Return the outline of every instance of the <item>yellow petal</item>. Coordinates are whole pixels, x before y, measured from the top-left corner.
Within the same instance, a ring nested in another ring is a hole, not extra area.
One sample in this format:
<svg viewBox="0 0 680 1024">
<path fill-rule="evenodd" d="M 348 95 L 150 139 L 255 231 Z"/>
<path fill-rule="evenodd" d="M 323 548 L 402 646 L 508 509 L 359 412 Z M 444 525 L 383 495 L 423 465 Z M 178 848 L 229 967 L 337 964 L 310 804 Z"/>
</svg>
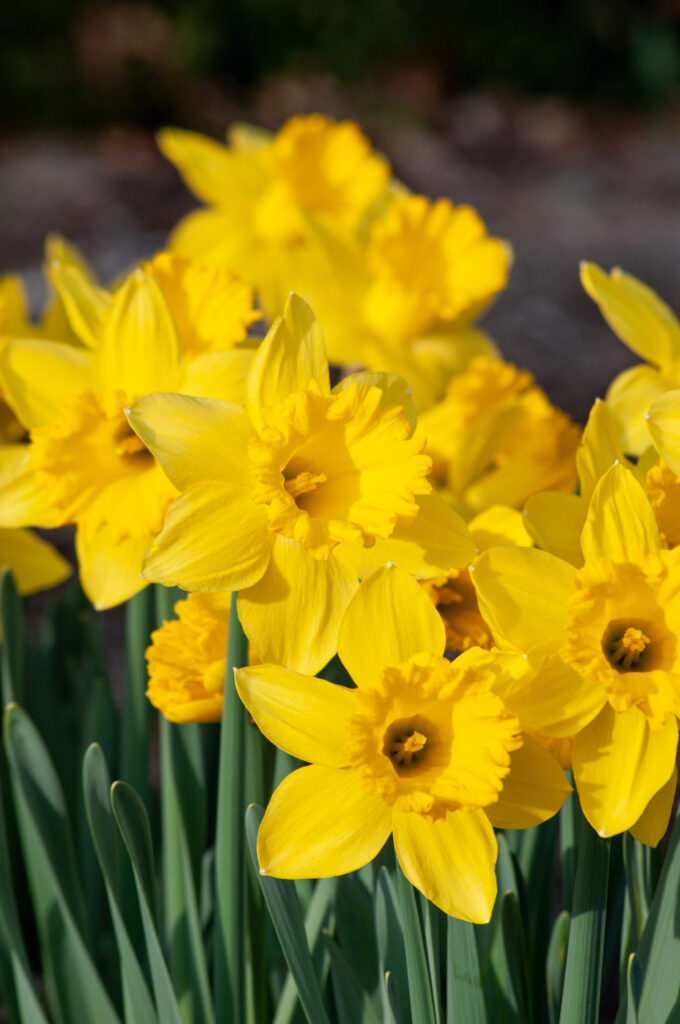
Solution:
<svg viewBox="0 0 680 1024">
<path fill-rule="evenodd" d="M 380 388 L 383 393 L 379 408 L 385 408 L 398 405 L 403 407 L 404 414 L 411 425 L 412 429 L 416 428 L 417 416 L 412 389 L 403 378 L 397 374 L 371 371 L 364 371 L 343 377 L 333 389 L 333 394 L 348 389 L 355 381 L 361 386 L 375 386 Z"/>
<path fill-rule="evenodd" d="M 391 832 L 392 816 L 390 808 L 383 800 L 365 789 L 356 773 L 349 769 L 312 765 L 296 771 L 283 780 L 272 796 L 259 830 L 257 849 L 261 873 L 285 878 L 309 878 L 330 877 L 356 870 L 372 860 L 383 846 Z"/>
<path fill-rule="evenodd" d="M 617 440 L 611 414 L 607 403 L 597 399 L 592 408 L 576 456 L 581 498 L 588 502 L 599 479 L 616 461 L 623 461 L 623 452 Z"/>
<path fill-rule="evenodd" d="M 139 399 L 127 412 L 128 421 L 147 447 L 159 461 L 165 473 L 176 487 L 181 490 L 206 480 L 221 480 L 239 487 L 248 487 L 250 479 L 247 446 L 253 431 L 247 416 L 241 407 L 219 400 L 172 394 L 152 394 Z"/>
<path fill-rule="evenodd" d="M 147 581 L 163 582 L 167 586 L 175 585 L 191 591 L 231 591 L 250 586 L 262 576 L 268 564 L 272 543 L 272 536 L 267 527 L 267 515 L 262 506 L 254 504 L 249 493 L 229 483 L 209 481 L 192 485 L 170 505 L 163 528 L 144 559 L 142 572 Z"/>
<path fill-rule="evenodd" d="M 577 567 L 583 563 L 580 539 L 588 504 L 581 498 L 573 495 L 547 491 L 533 496 L 527 501 L 525 508 L 525 521 L 527 530 L 538 546 L 565 561 Z"/>
<path fill-rule="evenodd" d="M 261 731 L 276 746 L 301 760 L 331 767 L 345 767 L 349 762 L 346 749 L 350 716 L 356 713 L 356 691 L 273 665 L 259 665 L 237 670 L 235 676 L 239 695 Z"/>
<path fill-rule="evenodd" d="M 618 439 L 624 450 L 635 455 L 641 455 L 650 443 L 650 434 L 645 414 L 653 402 L 675 385 L 677 378 L 671 380 L 650 366 L 642 365 L 624 371 L 614 379 L 607 392 L 607 401 L 614 423 Z"/>
<path fill-rule="evenodd" d="M 643 359 L 658 366 L 667 366 L 680 356 L 680 325 L 671 311 L 652 290 L 632 276 L 615 267 L 609 276 L 594 264 L 584 262 L 581 266 L 581 280 L 585 289 L 598 305 L 605 319 L 624 343 Z"/>
<path fill-rule="evenodd" d="M 213 205 L 242 202 L 250 198 L 255 199 L 266 183 L 267 175 L 263 168 L 247 154 L 236 152 L 201 134 L 174 128 L 164 128 L 157 133 L 157 141 L 162 154 L 176 165 L 188 187 L 200 198 Z"/>
<path fill-rule="evenodd" d="M 11 570 L 16 580 L 19 591 L 23 594 L 30 594 L 62 582 L 71 575 L 72 570 L 70 565 L 53 546 L 27 530 L 21 529 L 0 529 L 0 566 Z"/>
<path fill-rule="evenodd" d="M 606 558 L 624 561 L 623 550 L 628 545 L 647 551 L 658 551 L 660 547 L 659 531 L 653 511 L 644 488 L 631 471 L 619 463 L 613 466 L 602 476 L 594 490 L 581 536 L 581 544 L 584 557 L 587 562 Z"/>
<path fill-rule="evenodd" d="M 674 769 L 678 739 L 678 727 L 676 718 L 670 719 L 661 729 L 651 730 L 644 715 L 635 707 L 628 712 L 616 713 L 607 703 L 598 716 L 575 738 L 573 756 L 574 776 L 583 812 L 594 829 L 602 836 L 611 836 L 632 827 L 640 818 L 652 798 L 669 779 Z"/>
<path fill-rule="evenodd" d="M 490 919 L 497 888 L 494 868 L 497 855 L 497 847 L 493 830 L 485 813 L 481 810 L 468 811 L 449 811 L 442 817 L 434 820 L 418 813 L 394 813 L 394 845 L 401 868 L 409 881 L 446 914 L 475 923 L 486 923 Z"/>
<path fill-rule="evenodd" d="M 180 389 L 182 393 L 195 396 L 203 396 L 243 405 L 245 401 L 245 380 L 253 361 L 255 353 L 253 349 L 244 348 L 226 352 L 211 352 L 200 356 L 192 361 L 185 371 Z"/>
<path fill-rule="evenodd" d="M 468 526 L 473 539 L 477 547 L 481 551 L 493 546 L 504 545 L 532 546 L 532 539 L 527 532 L 523 514 L 517 509 L 502 505 L 494 505 L 481 512 L 468 522 Z"/>
<path fill-rule="evenodd" d="M 309 551 L 301 549 L 296 541 L 276 536 L 268 567 L 259 581 L 239 594 L 239 615 L 244 628 L 260 658 L 264 661 L 281 663 L 297 671 L 312 674 L 318 672 L 333 656 L 337 649 L 339 628 L 346 608 L 359 583 L 357 578 L 346 574 L 344 567 L 332 554 L 328 560 L 315 559 Z"/>
<path fill-rule="evenodd" d="M 23 424 L 29 429 L 48 424 L 62 415 L 63 410 L 75 396 L 89 387 L 92 380 L 92 366 L 90 354 L 69 345 L 39 340 L 16 340 L 7 345 L 2 355 L 2 384 L 5 398 Z"/>
<path fill-rule="evenodd" d="M 246 404 L 253 423 L 259 429 L 265 426 L 261 408 L 278 404 L 293 392 L 308 388 L 311 381 L 315 381 L 324 394 L 330 394 L 330 388 L 325 343 L 319 326 L 310 307 L 295 294 L 291 294 L 281 317 L 277 319 L 258 349 L 246 382 Z"/>
<path fill-rule="evenodd" d="M 445 630 L 443 622 L 434 605 L 421 586 L 408 574 L 396 567 L 383 567 L 370 574 L 362 583 L 347 607 L 338 638 L 338 653 L 350 675 L 358 685 L 373 685 L 385 667 L 404 663 L 414 654 L 426 651 L 442 656 L 445 648 Z"/>
<path fill-rule="evenodd" d="M 34 526 L 50 528 L 61 525 L 62 519 L 55 509 L 51 507 L 46 490 L 30 464 L 30 446 L 23 444 L 18 445 L 5 445 L 0 447 L 0 524 L 4 527 Z"/>
<path fill-rule="evenodd" d="M 556 738 L 570 737 L 583 728 L 599 713 L 605 700 L 604 691 L 563 661 L 555 654 L 542 660 L 528 660 L 526 673 L 517 672 L 504 678 L 503 683 L 494 687 L 510 711 L 517 716 L 525 730 Z"/>
<path fill-rule="evenodd" d="M 677 787 L 678 772 L 676 768 L 667 783 L 652 798 L 641 816 L 635 824 L 631 826 L 630 831 L 634 838 L 640 842 L 653 847 L 657 846 L 667 830 L 672 810 Z"/>
<path fill-rule="evenodd" d="M 671 390 L 656 400 L 649 410 L 648 419 L 649 431 L 660 454 L 675 474 L 680 475 L 680 390 Z"/>
<path fill-rule="evenodd" d="M 529 828 L 550 818 L 559 810 L 567 796 L 572 790 L 558 761 L 543 747 L 525 733 L 523 746 L 511 753 L 510 773 L 504 779 L 498 802 L 485 809 L 494 828 Z"/>
<path fill-rule="evenodd" d="M 387 540 L 377 541 L 373 553 L 373 565 L 394 562 L 406 571 L 419 578 L 428 578 L 449 573 L 468 564 L 474 558 L 476 547 L 465 521 L 434 491 L 429 494 L 416 496 L 419 511 L 415 521 L 397 527 Z"/>
<path fill-rule="evenodd" d="M 567 620 L 566 603 L 573 590 L 574 567 L 548 553 L 532 548 L 491 548 L 483 553 L 471 568 L 471 577 L 477 591 L 481 614 L 490 627 L 497 641 L 523 651 L 545 647 L 553 650 L 564 643 Z"/>
<path fill-rule="evenodd" d="M 108 389 L 118 389 L 131 395 L 139 395 L 156 391 L 172 391 L 177 388 L 180 378 L 179 364 L 180 356 L 179 343 L 175 326 L 161 291 L 152 279 L 139 269 L 131 274 L 116 294 L 96 354 L 96 365 L 102 385 Z"/>
<path fill-rule="evenodd" d="M 261 253 L 249 224 L 249 212 L 239 218 L 238 210 L 228 213 L 211 209 L 200 209 L 188 214 L 178 222 L 171 235 L 170 244 L 172 251 L 183 256 L 196 260 L 207 266 L 238 268 L 239 276 L 253 284 L 257 258 Z"/>
<path fill-rule="evenodd" d="M 102 610 L 118 606 L 148 585 L 140 576 L 143 555 L 150 542 L 150 538 L 129 537 L 122 540 L 114 536 L 109 528 L 104 526 L 93 534 L 81 529 L 76 531 L 76 550 L 82 587 L 96 609 Z"/>
<path fill-rule="evenodd" d="M 62 303 L 71 328 L 84 345 L 91 349 L 96 348 L 102 333 L 112 302 L 111 294 L 98 286 L 79 266 L 72 261 L 54 260 L 50 262 L 48 269 L 49 277 Z"/>
</svg>

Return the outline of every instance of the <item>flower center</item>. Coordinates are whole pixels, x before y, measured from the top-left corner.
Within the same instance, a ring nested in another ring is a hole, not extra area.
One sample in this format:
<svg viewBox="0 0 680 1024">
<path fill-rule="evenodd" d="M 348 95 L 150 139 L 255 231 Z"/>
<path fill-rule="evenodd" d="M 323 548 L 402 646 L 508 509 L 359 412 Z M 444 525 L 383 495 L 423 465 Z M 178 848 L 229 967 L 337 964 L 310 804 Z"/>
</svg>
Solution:
<svg viewBox="0 0 680 1024">
<path fill-rule="evenodd" d="M 30 463 L 52 507 L 57 510 L 62 523 L 77 522 L 84 536 L 92 537 L 101 526 L 109 528 L 113 542 L 130 537 L 142 538 L 160 531 L 168 502 L 176 491 L 141 440 L 130 429 L 124 413 L 130 397 L 119 392 L 103 392 L 85 391 L 76 396 L 60 419 L 31 432 Z"/>
<path fill-rule="evenodd" d="M 619 621 L 611 623 L 606 631 L 602 641 L 602 647 L 609 664 L 620 672 L 637 671 L 643 671 L 648 668 L 650 659 L 653 655 L 651 638 L 639 626 L 628 625 Z M 649 628 L 645 623 L 645 629 Z"/>
<path fill-rule="evenodd" d="M 468 568 L 452 572 L 448 577 L 439 577 L 421 582 L 423 587 L 434 604 L 444 623 L 446 634 L 446 649 L 452 651 L 464 651 L 473 646 L 478 646 L 488 650 L 492 645 L 491 632 L 480 614 L 476 591 L 472 583 Z"/>
<path fill-rule="evenodd" d="M 432 750 L 435 739 L 434 735 L 436 731 L 430 722 L 426 722 L 420 715 L 407 719 L 402 719 L 392 723 L 387 729 L 382 749 L 383 754 L 388 757 L 398 775 L 412 775 L 416 771 L 422 771 L 427 765 L 427 756 Z"/>
<path fill-rule="evenodd" d="M 496 801 L 510 767 L 510 753 L 522 744 L 518 720 L 508 713 L 499 697 L 492 692 L 494 677 L 489 668 L 466 665 L 466 654 L 455 662 L 423 652 L 402 665 L 385 668 L 373 687 L 362 687 L 358 693 L 359 713 L 351 720 L 349 746 L 351 763 L 361 775 L 366 787 L 400 810 L 433 813 L 464 807 L 484 807 Z"/>
<path fill-rule="evenodd" d="M 335 545 L 345 540 L 370 548 L 378 537 L 389 537 L 398 522 L 409 522 L 418 514 L 415 495 L 430 492 L 431 486 L 426 479 L 431 464 L 429 458 L 421 453 L 423 444 L 410 438 L 411 429 L 401 406 L 381 407 L 382 389 L 353 383 L 344 390 L 326 397 L 313 383 L 308 390 L 293 393 L 281 405 L 265 410 L 268 426 L 250 442 L 249 453 L 255 482 L 254 501 L 268 505 L 270 528 L 283 536 L 293 538 L 319 558 L 327 558 Z"/>
</svg>

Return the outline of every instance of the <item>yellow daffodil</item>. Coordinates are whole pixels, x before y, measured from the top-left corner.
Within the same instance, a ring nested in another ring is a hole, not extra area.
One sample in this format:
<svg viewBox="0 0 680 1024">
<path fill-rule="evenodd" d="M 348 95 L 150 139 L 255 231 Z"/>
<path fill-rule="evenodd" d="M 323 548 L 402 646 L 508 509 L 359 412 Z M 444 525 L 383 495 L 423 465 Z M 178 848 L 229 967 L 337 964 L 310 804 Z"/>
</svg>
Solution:
<svg viewBox="0 0 680 1024">
<path fill-rule="evenodd" d="M 481 555 L 472 572 L 482 612 L 500 646 L 525 653 L 538 670 L 533 685 L 515 697 L 506 692 L 505 701 L 527 730 L 556 738 L 574 736 L 573 771 L 583 810 L 589 822 L 604 837 L 630 829 L 641 841 L 655 845 L 665 830 L 672 802 L 680 704 L 680 549 L 662 550 L 659 532 L 645 489 L 629 468 L 619 463 L 603 474 L 593 490 L 581 536 L 583 564 L 580 569 L 542 550 L 496 547 Z"/>
<path fill-rule="evenodd" d="M 383 215 L 373 218 L 363 240 L 349 244 L 327 234 L 326 241 L 333 274 L 318 275 L 304 283 L 303 296 L 309 299 L 328 338 L 330 359 L 339 363 L 358 363 L 395 372 L 410 380 L 419 408 L 425 408 L 441 397 L 446 381 L 476 354 L 496 355 L 494 343 L 470 325 L 507 284 L 512 252 L 507 244 L 489 236 L 480 216 L 468 206 L 454 206 L 447 198 L 433 202 L 420 195 L 397 195 L 385 204 Z"/>
<path fill-rule="evenodd" d="M 564 413 L 552 406 L 544 392 L 534 384 L 532 375 L 509 364 L 483 356 L 474 357 L 466 370 L 450 379 L 445 397 L 421 416 L 420 427 L 427 438 L 427 451 L 432 456 L 434 479 L 455 508 L 467 518 L 497 504 L 520 508 L 532 494 L 550 487 L 569 493 L 573 491 L 576 481 L 575 452 L 579 442 L 579 430 Z"/>
<path fill-rule="evenodd" d="M 477 597 L 468 566 L 445 575 L 421 582 L 423 587 L 442 618 L 445 627 L 447 651 L 464 651 L 473 646 L 489 649 L 494 645 L 491 632 L 480 612 Z M 479 552 L 496 545 L 517 544 L 521 546 L 532 546 L 532 540 L 525 529 L 522 514 L 516 510 L 501 506 L 494 506 L 478 515 L 468 523 L 472 538 Z"/>
<path fill-rule="evenodd" d="M 177 129 L 163 129 L 157 139 L 162 152 L 176 165 L 189 188 L 209 207 L 186 216 L 175 229 L 171 242 L 174 251 L 216 266 L 235 269 L 258 290 L 261 304 L 272 318 L 282 311 L 289 290 L 298 284 L 300 274 L 333 272 L 316 237 L 316 229 L 326 225 L 353 234 L 366 210 L 387 187 L 391 173 L 386 159 L 375 153 L 356 123 L 336 121 L 318 114 L 290 118 L 274 136 L 237 126 L 230 132 L 227 146 L 199 134 Z"/>
<path fill-rule="evenodd" d="M 0 571 L 9 569 L 14 576 L 19 592 L 24 595 L 29 595 L 61 583 L 68 578 L 72 570 L 67 560 L 50 544 L 26 529 L 10 529 L 0 528 Z"/>
<path fill-rule="evenodd" d="M 151 454 L 129 428 L 124 408 L 144 393 L 166 390 L 242 401 L 245 372 L 253 357 L 253 350 L 237 346 L 244 338 L 248 322 L 253 319 L 252 294 L 227 271 L 203 270 L 178 257 L 161 255 L 144 269 L 135 270 L 113 295 L 97 287 L 70 262 L 55 262 L 49 269 L 71 324 L 81 343 L 80 348 L 53 341 L 22 339 L 7 344 L 2 357 L 2 386 L 17 416 L 30 433 L 29 445 L 7 446 L 0 454 L 0 523 L 5 526 L 77 524 L 77 552 L 83 586 L 98 609 L 118 604 L 146 585 L 139 577 L 143 554 L 162 525 L 164 514 L 175 490 Z"/>
<path fill-rule="evenodd" d="M 581 267 L 581 280 L 585 289 L 598 305 L 605 319 L 615 333 L 633 352 L 644 360 L 643 364 L 632 367 L 617 376 L 608 390 L 607 400 L 615 420 L 619 439 L 625 451 L 639 456 L 650 445 L 650 438 L 645 413 L 653 402 L 667 391 L 680 386 L 680 323 L 668 306 L 648 287 L 634 277 L 615 267 L 608 275 L 595 264 L 583 263 Z"/>
<path fill-rule="evenodd" d="M 170 395 L 147 396 L 131 408 L 128 419 L 146 448 L 154 453 L 181 495 L 170 507 L 163 529 L 145 558 L 144 578 L 195 591 L 239 590 L 239 617 L 260 658 L 316 673 L 335 653 L 340 618 L 366 570 L 393 559 L 418 577 L 432 577 L 469 563 L 476 549 L 463 521 L 430 491 L 430 459 L 422 453 L 423 443 L 413 437 L 413 405 L 404 382 L 394 376 L 368 373 L 345 379 L 331 392 L 323 337 L 309 307 L 294 294 L 258 351 L 246 381 L 246 409 L 228 403 Z"/>
<path fill-rule="evenodd" d="M 175 604 L 176 619 L 164 622 L 162 626 L 151 634 L 151 644 L 146 652 L 149 681 L 147 695 L 152 704 L 160 710 L 167 719 L 177 722 L 215 722 L 221 720 L 222 713 L 226 657 L 231 594 L 191 594 Z"/>
<path fill-rule="evenodd" d="M 50 294 L 44 313 L 38 323 L 33 322 L 30 317 L 28 299 L 21 278 L 16 275 L 5 275 L 0 278 L 0 351 L 11 338 L 47 338 L 77 345 L 78 341 L 70 327 L 59 297 Z M 50 285 L 48 267 L 50 262 L 57 259 L 76 265 L 87 275 L 92 276 L 79 252 L 63 239 L 57 236 L 49 236 L 45 244 L 46 266 L 46 276 Z M 0 443 L 19 441 L 25 436 L 25 430 L 7 403 L 0 399 Z"/>
<path fill-rule="evenodd" d="M 271 798 L 257 837 L 261 873 L 287 878 L 326 877 L 353 871 L 372 860 L 392 833 L 399 863 L 410 881 L 446 913 L 473 922 L 488 922 L 496 895 L 495 863 L 497 850 L 493 827 L 525 828 L 549 818 L 559 809 L 570 788 L 557 762 L 538 744 L 523 734 L 520 722 L 505 706 L 495 687 L 524 670 L 524 658 L 472 649 L 453 662 L 444 659 L 444 628 L 430 601 L 412 578 L 397 568 L 381 568 L 365 580 L 349 604 L 340 629 L 338 653 L 357 686 L 353 690 L 271 665 L 236 670 L 236 683 L 241 698 L 264 734 L 276 745 L 310 764 L 286 777 Z"/>
</svg>

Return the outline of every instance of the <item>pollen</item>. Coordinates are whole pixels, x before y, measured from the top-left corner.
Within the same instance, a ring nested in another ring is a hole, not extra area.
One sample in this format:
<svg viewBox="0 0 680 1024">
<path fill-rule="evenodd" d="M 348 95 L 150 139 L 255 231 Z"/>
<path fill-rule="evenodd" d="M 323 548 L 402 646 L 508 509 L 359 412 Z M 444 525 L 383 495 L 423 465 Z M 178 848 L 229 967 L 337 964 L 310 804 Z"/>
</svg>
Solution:
<svg viewBox="0 0 680 1024">
<path fill-rule="evenodd" d="M 637 666 L 642 655 L 651 643 L 651 639 L 640 629 L 630 625 L 618 639 L 612 638 L 607 653 L 611 662 L 624 671 L 629 671 Z"/>
<path fill-rule="evenodd" d="M 427 742 L 427 736 L 416 730 L 403 739 L 395 739 L 392 744 L 389 751 L 391 759 L 399 764 L 410 765 L 417 754 L 423 750 Z"/>
</svg>

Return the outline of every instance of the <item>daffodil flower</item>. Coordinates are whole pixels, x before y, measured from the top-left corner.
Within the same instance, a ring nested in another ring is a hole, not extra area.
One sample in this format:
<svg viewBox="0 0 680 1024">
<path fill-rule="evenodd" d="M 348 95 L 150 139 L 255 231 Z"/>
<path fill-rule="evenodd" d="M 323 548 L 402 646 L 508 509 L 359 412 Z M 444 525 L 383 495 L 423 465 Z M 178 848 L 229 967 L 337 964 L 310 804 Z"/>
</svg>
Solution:
<svg viewBox="0 0 680 1024">
<path fill-rule="evenodd" d="M 673 801 L 680 701 L 680 549 L 662 550 L 659 530 L 645 490 L 630 469 L 619 463 L 603 474 L 593 490 L 581 536 L 583 565 L 579 568 L 542 550 L 496 547 L 482 554 L 472 570 L 482 613 L 501 647 L 525 653 L 538 670 L 532 685 L 515 694 L 505 691 L 505 701 L 527 730 L 555 738 L 574 737 L 573 762 L 574 777 L 585 817 L 603 837 L 630 829 L 635 837 L 654 846 L 664 833 Z"/>
<path fill-rule="evenodd" d="M 387 161 L 375 152 L 356 124 L 348 121 L 338 122 L 320 115 L 293 116 L 274 136 L 239 125 L 231 130 L 227 146 L 202 135 L 178 129 L 163 129 L 157 139 L 162 151 L 177 167 L 189 188 L 209 207 L 186 215 L 172 234 L 171 247 L 176 252 L 219 267 L 234 268 L 257 289 L 261 304 L 272 318 L 282 312 L 289 290 L 311 274 L 333 274 L 333 265 L 315 233 L 322 224 L 333 225 L 344 234 L 355 232 L 364 213 L 386 188 L 391 174 Z"/>
<path fill-rule="evenodd" d="M 532 494 L 549 488 L 568 493 L 573 491 L 576 481 L 575 455 L 581 432 L 568 416 L 553 406 L 528 371 L 518 370 L 514 365 L 482 356 L 471 359 L 467 368 L 449 381 L 444 398 L 420 415 L 420 426 L 428 441 L 427 451 L 433 458 L 433 476 L 445 496 L 466 519 L 494 505 L 521 508 Z"/>
<path fill-rule="evenodd" d="M 680 323 L 669 307 L 648 286 L 616 267 L 608 275 L 595 264 L 584 262 L 581 266 L 581 282 L 588 293 L 598 305 L 606 321 L 622 341 L 645 362 L 620 373 L 610 386 L 606 398 L 615 419 L 620 442 L 626 452 L 640 456 L 649 445 L 651 440 L 645 415 L 651 404 L 664 393 L 680 386 Z"/>
<path fill-rule="evenodd" d="M 319 243 L 328 250 L 334 273 L 310 276 L 299 289 L 312 305 L 327 336 L 331 361 L 342 363 L 360 363 L 374 369 L 384 369 L 403 375 L 413 387 L 417 406 L 422 410 L 441 398 L 446 382 L 476 355 L 496 356 L 498 352 L 492 341 L 472 324 L 507 283 L 513 253 L 506 243 L 490 236 L 480 216 L 469 206 L 455 206 L 445 198 L 433 202 L 421 195 L 397 194 L 394 189 L 371 218 L 360 240 L 345 239 L 328 231 Z"/>
<path fill-rule="evenodd" d="M 253 357 L 253 349 L 237 347 L 253 317 L 251 290 L 225 271 L 202 270 L 177 257 L 160 256 L 145 268 L 134 271 L 114 294 L 98 287 L 72 262 L 56 261 L 49 271 L 81 347 L 39 339 L 21 339 L 8 342 L 1 357 L 2 387 L 20 422 L 30 431 L 29 444 L 8 446 L 0 451 L 0 525 L 7 526 L 77 524 L 76 546 L 83 587 L 98 609 L 118 605 L 147 584 L 140 577 L 142 555 L 161 526 L 168 503 L 176 492 L 156 461 L 128 425 L 124 409 L 143 393 L 165 390 L 242 400 L 244 374 Z M 192 315 L 203 304 L 209 316 Z"/>
<path fill-rule="evenodd" d="M 340 631 L 338 651 L 357 688 L 350 689 L 268 664 L 236 671 L 236 684 L 241 698 L 263 733 L 276 745 L 310 764 L 291 773 L 274 792 L 258 833 L 258 857 L 262 873 L 287 878 L 324 877 L 354 871 L 374 858 L 391 834 L 399 863 L 410 881 L 446 913 L 472 922 L 488 922 L 496 896 L 494 827 L 526 828 L 548 819 L 560 808 L 570 788 L 558 764 L 540 745 L 522 734 L 522 725 L 495 690 L 507 675 L 515 680 L 526 674 L 523 657 L 471 649 L 452 663 L 444 658 L 444 627 L 431 602 L 413 579 L 398 568 L 381 568 L 364 581 L 347 608 Z"/>
<path fill-rule="evenodd" d="M 260 658 L 316 673 L 335 653 L 340 618 L 366 571 L 391 559 L 422 579 L 468 564 L 476 549 L 464 522 L 432 491 L 428 476 L 431 463 L 413 434 L 414 406 L 403 381 L 391 375 L 366 373 L 347 378 L 331 391 L 323 337 L 308 305 L 292 294 L 283 317 L 275 323 L 259 349 L 246 379 L 246 408 L 224 402 L 171 395 L 148 396 L 133 405 L 128 419 L 146 448 L 154 454 L 181 495 L 170 505 L 164 527 L 144 560 L 144 578 L 195 591 L 239 590 L 239 617 Z"/>
<path fill-rule="evenodd" d="M 146 652 L 149 682 L 147 695 L 152 704 L 168 719 L 175 722 L 216 722 L 221 720 L 222 714 L 231 593 L 191 594 L 175 603 L 174 609 L 178 617 L 166 622 L 151 634 L 151 643 Z"/>
</svg>

